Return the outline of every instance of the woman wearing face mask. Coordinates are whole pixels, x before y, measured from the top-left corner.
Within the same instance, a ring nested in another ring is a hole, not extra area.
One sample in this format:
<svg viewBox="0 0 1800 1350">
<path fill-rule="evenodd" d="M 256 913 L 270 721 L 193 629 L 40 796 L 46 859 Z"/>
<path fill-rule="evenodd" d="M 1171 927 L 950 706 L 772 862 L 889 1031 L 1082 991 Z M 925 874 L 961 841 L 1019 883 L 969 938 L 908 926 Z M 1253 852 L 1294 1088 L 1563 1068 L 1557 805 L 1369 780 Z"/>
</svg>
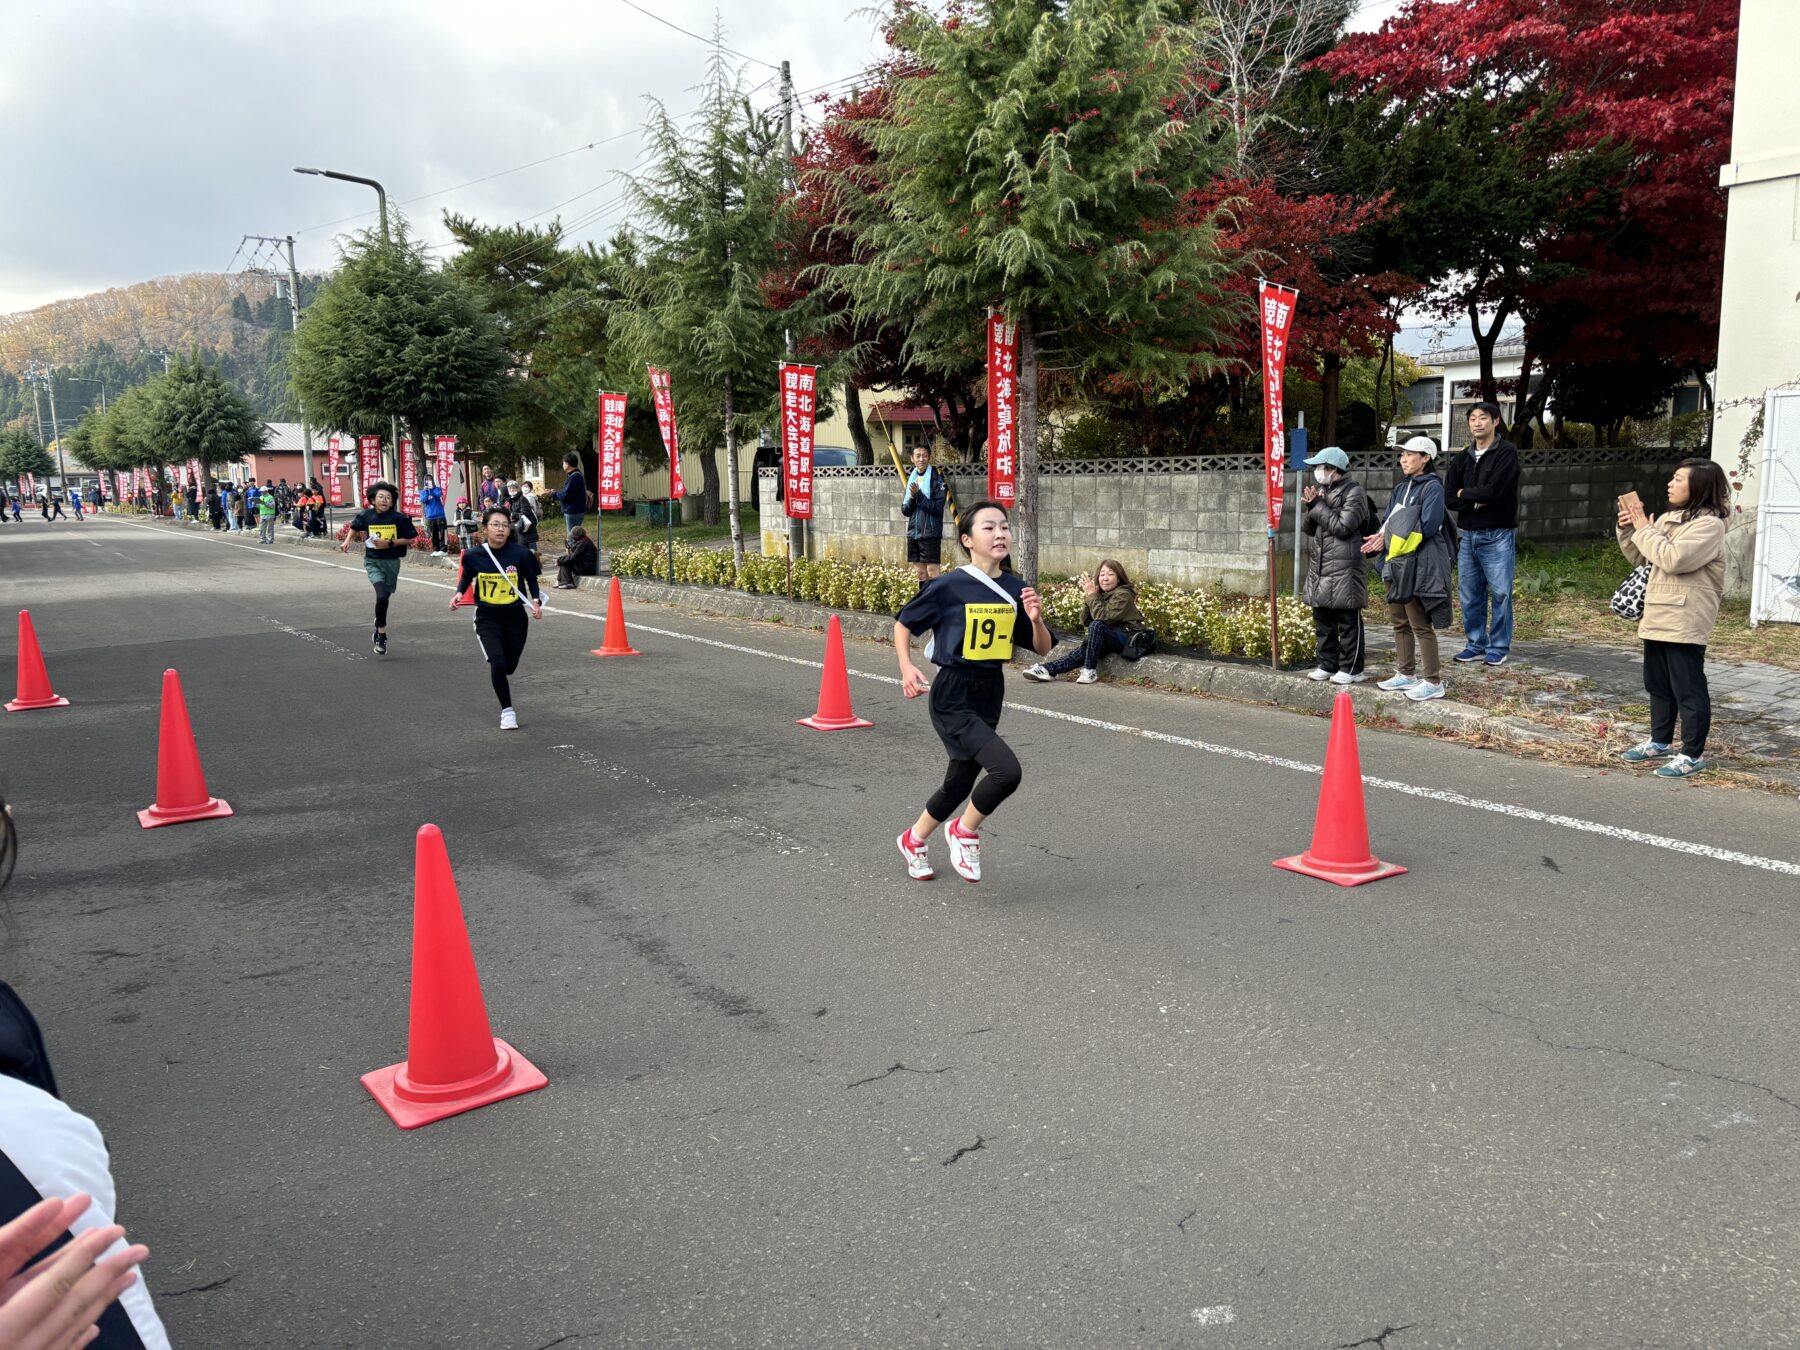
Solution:
<svg viewBox="0 0 1800 1350">
<path fill-rule="evenodd" d="M 1100 657 L 1112 652 L 1123 652 L 1131 632 L 1149 627 L 1139 609 L 1134 588 L 1123 566 L 1113 559 L 1102 560 L 1092 577 L 1085 572 L 1078 579 L 1085 596 L 1079 621 L 1086 634 L 1084 643 L 1063 656 L 1032 666 L 1023 672 L 1025 678 L 1041 682 L 1051 681 L 1079 666 L 1078 685 L 1097 682 Z"/>
<path fill-rule="evenodd" d="M 1363 615 L 1368 595 L 1366 565 L 1361 548 L 1363 533 L 1370 521 L 1367 491 L 1350 475 L 1348 457 L 1342 449 L 1331 445 L 1304 462 L 1312 468 L 1313 481 L 1302 488 L 1301 530 L 1313 541 L 1302 588 L 1303 600 L 1312 608 L 1316 635 L 1316 661 L 1309 679 L 1345 685 L 1363 682 L 1365 653 Z"/>
<path fill-rule="evenodd" d="M 1695 458 L 1680 462 L 1666 487 L 1670 510 L 1655 520 L 1648 516 L 1635 492 L 1620 498 L 1616 537 L 1629 563 L 1651 565 L 1638 632 L 1644 646 L 1644 676 L 1651 707 L 1651 737 L 1622 754 L 1633 765 L 1666 758 L 1654 773 L 1665 778 L 1687 777 L 1707 767 L 1703 752 L 1710 726 L 1710 695 L 1704 668 L 1705 649 L 1717 620 L 1725 573 L 1724 553 L 1730 484 L 1715 461 Z M 1678 711 L 1682 734 L 1681 753 L 1671 754 Z"/>
<path fill-rule="evenodd" d="M 528 620 L 541 618 L 542 604 L 537 556 L 511 539 L 511 522 L 506 508 L 492 505 L 483 512 L 481 541 L 461 554 L 461 567 L 451 608 L 455 609 L 472 582 L 475 586 L 475 630 L 484 659 L 489 663 L 492 685 L 501 706 L 500 729 L 518 728 L 508 677 L 516 671 L 528 637 Z"/>
</svg>

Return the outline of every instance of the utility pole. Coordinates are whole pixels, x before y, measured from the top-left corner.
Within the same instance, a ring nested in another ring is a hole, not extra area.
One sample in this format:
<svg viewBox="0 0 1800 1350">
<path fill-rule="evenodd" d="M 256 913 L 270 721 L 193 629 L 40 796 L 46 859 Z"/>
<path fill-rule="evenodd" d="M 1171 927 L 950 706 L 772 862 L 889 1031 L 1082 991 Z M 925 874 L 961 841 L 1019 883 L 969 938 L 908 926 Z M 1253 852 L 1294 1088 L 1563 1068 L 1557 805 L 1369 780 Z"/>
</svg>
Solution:
<svg viewBox="0 0 1800 1350">
<path fill-rule="evenodd" d="M 62 434 L 59 426 L 55 400 L 54 383 L 54 370 L 47 372 L 46 382 L 51 412 L 51 422 L 56 442 L 59 477 L 65 489 L 67 482 L 62 443 Z"/>
<path fill-rule="evenodd" d="M 780 87 L 782 108 L 783 142 L 790 188 L 794 150 L 793 135 L 794 94 L 790 61 L 782 60 L 780 70 Z M 788 517 L 789 557 L 806 557 L 806 521 L 797 517 Z M 786 468 L 786 449 L 777 427 L 778 464 L 778 481 L 784 484 Z M 784 329 L 785 350 L 789 361 L 793 359 L 795 351 L 791 329 Z M 785 510 L 785 490 L 782 495 Z"/>
<path fill-rule="evenodd" d="M 279 251 L 286 248 L 291 324 L 292 331 L 297 331 L 300 321 L 299 281 L 295 259 L 294 239 L 291 234 L 282 238 L 245 235 L 244 242 L 254 241 L 273 245 Z M 303 481 L 310 482 L 314 475 L 314 464 L 310 431 L 303 406 L 299 408 L 303 454 Z"/>
<path fill-rule="evenodd" d="M 27 369 L 27 373 L 31 380 L 34 399 L 34 414 L 38 430 L 38 439 L 40 448 L 47 448 L 48 443 L 45 438 L 39 384 L 42 371 L 41 365 L 34 361 Z"/>
</svg>

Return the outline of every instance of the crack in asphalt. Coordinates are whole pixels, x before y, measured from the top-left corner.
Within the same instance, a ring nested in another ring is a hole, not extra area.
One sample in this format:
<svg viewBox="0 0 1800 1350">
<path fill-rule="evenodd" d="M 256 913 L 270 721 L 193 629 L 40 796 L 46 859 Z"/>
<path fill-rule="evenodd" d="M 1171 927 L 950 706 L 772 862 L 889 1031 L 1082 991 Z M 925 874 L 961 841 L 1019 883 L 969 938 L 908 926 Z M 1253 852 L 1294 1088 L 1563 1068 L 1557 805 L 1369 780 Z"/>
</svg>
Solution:
<svg viewBox="0 0 1800 1350">
<path fill-rule="evenodd" d="M 174 1298 L 184 1296 L 188 1294 L 214 1291 L 229 1283 L 234 1279 L 236 1275 L 228 1275 L 220 1279 L 206 1284 L 177 1291 L 162 1291 L 157 1293 L 156 1298 Z"/>
<path fill-rule="evenodd" d="M 1339 1344 L 1334 1350 L 1353 1350 L 1357 1347 L 1366 1346 L 1384 1347 L 1388 1337 L 1416 1327 L 1418 1324 L 1406 1324 L 1399 1326 L 1386 1326 L 1376 1335 L 1352 1342 Z"/>
<path fill-rule="evenodd" d="M 1534 1019 L 1498 1008 L 1457 991 L 1455 995 L 1459 1000 L 1501 1018 L 1521 1022 L 1534 1029 L 1532 1035 L 1537 1042 L 1551 1049 L 1579 1053 L 1594 1052 L 1615 1054 L 1676 1073 L 1692 1075 L 1752 1089 L 1762 1093 L 1792 1110 L 1800 1113 L 1800 1104 L 1765 1085 L 1747 1079 L 1712 1072 L 1695 1066 L 1678 1064 L 1624 1047 L 1593 1043 L 1564 1043 L 1551 1040 L 1536 1030 L 1542 1023 Z"/>
<path fill-rule="evenodd" d="M 1198 1213 L 1198 1209 L 1196 1207 L 1175 1224 L 1179 1231 L 1185 1232 L 1187 1223 L 1196 1217 Z"/>
<path fill-rule="evenodd" d="M 939 1165 L 946 1167 L 952 1165 L 966 1155 L 978 1151 L 984 1151 L 985 1137 L 978 1135 L 975 1142 L 971 1145 L 960 1148 L 948 1158 Z"/>
<path fill-rule="evenodd" d="M 948 1072 L 953 1066 L 929 1069 L 918 1069 L 907 1066 L 903 1063 L 897 1063 L 879 1074 L 849 1083 L 846 1090 L 851 1089 L 884 1079 L 898 1072 L 904 1072 L 929 1076 Z"/>
</svg>

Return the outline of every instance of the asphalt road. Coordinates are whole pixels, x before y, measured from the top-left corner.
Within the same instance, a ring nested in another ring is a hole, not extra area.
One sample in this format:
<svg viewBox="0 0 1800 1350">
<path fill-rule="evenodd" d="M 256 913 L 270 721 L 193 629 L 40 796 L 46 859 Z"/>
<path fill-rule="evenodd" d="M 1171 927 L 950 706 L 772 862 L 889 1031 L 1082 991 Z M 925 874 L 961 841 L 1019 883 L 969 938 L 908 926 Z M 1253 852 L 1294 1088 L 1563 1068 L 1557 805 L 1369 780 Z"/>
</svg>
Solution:
<svg viewBox="0 0 1800 1350">
<path fill-rule="evenodd" d="M 1539 764 L 1400 735 L 1362 734 L 1376 852 L 1413 870 L 1350 892 L 1269 866 L 1306 845 L 1317 781 L 1326 724 L 1287 713 L 1122 688 L 1010 685 L 1019 702 L 1112 726 L 1009 711 L 1002 726 L 1026 766 L 1025 786 L 986 831 L 987 881 L 969 887 L 937 855 L 938 881 L 909 883 L 893 842 L 943 768 L 924 710 L 879 680 L 851 681 L 869 730 L 825 735 L 795 726 L 817 690 L 818 635 L 634 608 L 636 659 L 597 661 L 593 618 L 547 614 L 514 681 L 523 729 L 502 734 L 466 616 L 445 610 L 449 591 L 408 579 L 394 602 L 392 655 L 368 654 L 370 591 L 354 561 L 121 523 L 0 526 L 0 574 L 32 612 L 67 710 L 0 717 L 0 774 L 23 836 L 4 966 L 43 1020 L 66 1096 L 107 1132 L 127 1225 L 154 1250 L 148 1280 L 177 1346 L 651 1346 L 1750 1347 L 1800 1344 L 1800 1071 L 1795 1060 L 1800 880 L 1793 800 Z M 429 820 L 447 836 L 495 1028 L 549 1075 L 548 1089 L 413 1132 L 395 1130 L 357 1080 L 405 1052 L 413 832 Z M 180 669 L 211 785 L 237 816 L 147 832 L 161 671 Z M 852 642 L 853 669 L 890 675 L 890 651 Z"/>
</svg>

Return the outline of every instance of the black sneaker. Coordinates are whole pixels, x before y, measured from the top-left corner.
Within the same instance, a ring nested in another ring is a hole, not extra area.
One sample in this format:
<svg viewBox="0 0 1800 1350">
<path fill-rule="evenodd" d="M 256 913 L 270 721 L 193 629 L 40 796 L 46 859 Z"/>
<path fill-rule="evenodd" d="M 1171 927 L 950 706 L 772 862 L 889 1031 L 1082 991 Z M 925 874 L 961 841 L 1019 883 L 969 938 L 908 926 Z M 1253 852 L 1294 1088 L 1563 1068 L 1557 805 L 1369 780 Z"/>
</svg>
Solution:
<svg viewBox="0 0 1800 1350">
<path fill-rule="evenodd" d="M 374 635 L 373 642 L 373 650 L 376 655 L 384 657 L 387 653 L 387 640 L 384 634 L 377 630 Z"/>
</svg>

